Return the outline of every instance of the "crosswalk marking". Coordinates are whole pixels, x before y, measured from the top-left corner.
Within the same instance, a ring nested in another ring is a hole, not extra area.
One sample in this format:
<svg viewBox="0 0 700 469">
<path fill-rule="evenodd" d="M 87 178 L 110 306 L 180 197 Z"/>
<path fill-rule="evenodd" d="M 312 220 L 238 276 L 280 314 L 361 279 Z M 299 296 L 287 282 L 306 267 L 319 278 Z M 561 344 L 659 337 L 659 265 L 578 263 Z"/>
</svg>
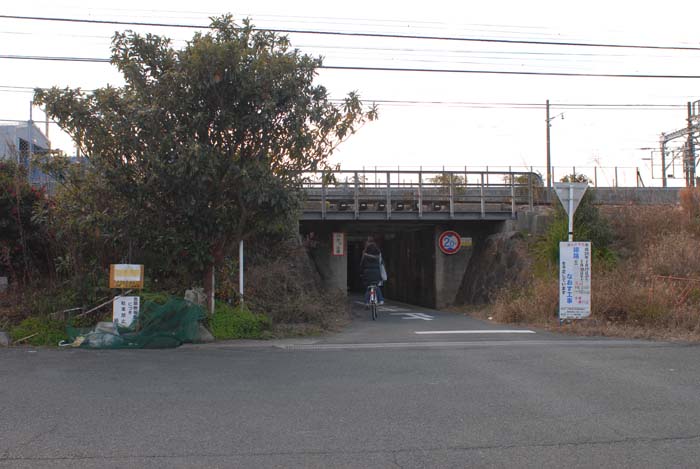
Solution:
<svg viewBox="0 0 700 469">
<path fill-rule="evenodd" d="M 420 320 L 431 321 L 435 318 L 433 316 L 423 313 L 412 313 L 408 312 L 410 313 L 390 313 L 391 315 L 396 316 L 400 315 L 403 316 L 402 319 L 415 319 Z"/>
</svg>

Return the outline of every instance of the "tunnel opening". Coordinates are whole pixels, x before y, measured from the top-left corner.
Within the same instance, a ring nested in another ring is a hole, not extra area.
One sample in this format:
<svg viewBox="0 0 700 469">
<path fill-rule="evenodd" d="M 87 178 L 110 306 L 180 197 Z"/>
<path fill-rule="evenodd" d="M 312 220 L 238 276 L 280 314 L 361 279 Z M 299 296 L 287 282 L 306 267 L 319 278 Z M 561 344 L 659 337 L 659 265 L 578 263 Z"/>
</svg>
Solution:
<svg viewBox="0 0 700 469">
<path fill-rule="evenodd" d="M 347 291 L 351 294 L 359 294 L 365 291 L 361 276 L 360 262 L 367 238 L 371 235 L 381 251 L 388 277 L 382 288 L 385 298 L 405 303 L 430 307 L 435 306 L 435 272 L 434 227 L 420 227 L 393 231 L 380 231 L 376 228 L 362 232 L 349 234 L 347 240 Z"/>
<path fill-rule="evenodd" d="M 368 236 L 372 236 L 381 250 L 388 276 L 382 290 L 386 299 L 431 308 L 447 306 L 454 303 L 471 257 L 472 248 L 467 246 L 454 255 L 446 255 L 439 250 L 438 239 L 445 230 L 454 230 L 467 239 L 476 241 L 493 230 L 497 225 L 470 223 L 440 224 L 425 222 L 421 223 L 396 221 L 384 222 L 342 222 L 305 222 L 301 230 L 303 238 L 312 240 L 309 252 L 326 286 L 339 289 L 353 296 L 362 294 L 365 288 L 362 281 L 360 265 L 363 250 Z"/>
</svg>

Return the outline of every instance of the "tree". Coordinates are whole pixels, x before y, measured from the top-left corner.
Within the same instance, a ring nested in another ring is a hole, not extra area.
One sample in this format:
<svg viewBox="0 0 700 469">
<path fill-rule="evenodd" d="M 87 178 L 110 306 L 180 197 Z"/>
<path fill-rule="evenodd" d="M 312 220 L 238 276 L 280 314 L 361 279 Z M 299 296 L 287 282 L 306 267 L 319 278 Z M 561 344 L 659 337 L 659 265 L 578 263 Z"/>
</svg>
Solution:
<svg viewBox="0 0 700 469">
<path fill-rule="evenodd" d="M 330 101 L 327 89 L 312 82 L 323 61 L 291 48 L 287 37 L 254 28 L 248 19 L 236 26 L 231 15 L 213 18 L 209 32 L 195 34 L 183 49 L 175 50 L 167 38 L 149 34 L 144 36 L 130 31 L 114 34 L 111 63 L 124 75 L 125 85 L 117 88 L 108 86 L 87 94 L 79 89 L 35 90 L 35 102 L 45 105 L 49 115 L 78 142 L 100 184 L 114 196 L 114 216 L 129 221 L 121 237 L 186 263 L 203 274 L 206 292 L 213 291 L 213 273 L 238 241 L 291 227 L 300 204 L 299 187 L 303 172 L 323 169 L 334 149 L 364 123 L 377 118 L 376 108 L 364 109 L 356 92 L 349 93 L 340 107 Z"/>
<path fill-rule="evenodd" d="M 50 233 L 36 220 L 36 215 L 49 210 L 49 203 L 43 189 L 33 187 L 28 181 L 26 167 L 11 160 L 0 161 L 0 274 L 9 277 L 12 282 L 27 284 L 37 277 L 36 273 L 44 274 L 52 270 L 52 258 L 49 245 Z"/>
</svg>

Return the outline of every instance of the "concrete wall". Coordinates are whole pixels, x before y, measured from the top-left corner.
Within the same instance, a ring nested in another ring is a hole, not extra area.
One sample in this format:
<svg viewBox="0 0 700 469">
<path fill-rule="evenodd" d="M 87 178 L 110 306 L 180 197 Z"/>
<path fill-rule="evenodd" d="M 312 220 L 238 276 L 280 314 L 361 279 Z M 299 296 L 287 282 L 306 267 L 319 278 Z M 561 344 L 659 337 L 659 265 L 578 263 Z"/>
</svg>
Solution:
<svg viewBox="0 0 700 469">
<path fill-rule="evenodd" d="M 473 252 L 473 247 L 465 247 L 461 249 L 455 254 L 447 255 L 440 251 L 438 244 L 440 234 L 446 229 L 438 225 L 434 231 L 433 242 L 435 253 L 435 275 L 434 279 L 435 297 L 435 308 L 442 308 L 453 305 L 462 282 L 466 270 Z M 472 234 L 462 230 L 456 230 L 460 235 L 471 238 Z"/>
<path fill-rule="evenodd" d="M 595 195 L 594 204 L 624 205 L 628 204 L 645 205 L 674 205 L 679 203 L 679 195 L 681 188 L 656 188 L 597 188 L 588 188 Z"/>
<path fill-rule="evenodd" d="M 348 260 L 347 253 L 347 239 L 344 247 L 346 255 L 342 256 L 332 256 L 332 232 L 322 232 L 317 234 L 316 238 L 317 246 L 310 251 L 311 255 L 320 275 L 325 288 L 339 289 L 343 292 L 347 292 L 347 264 Z"/>
</svg>

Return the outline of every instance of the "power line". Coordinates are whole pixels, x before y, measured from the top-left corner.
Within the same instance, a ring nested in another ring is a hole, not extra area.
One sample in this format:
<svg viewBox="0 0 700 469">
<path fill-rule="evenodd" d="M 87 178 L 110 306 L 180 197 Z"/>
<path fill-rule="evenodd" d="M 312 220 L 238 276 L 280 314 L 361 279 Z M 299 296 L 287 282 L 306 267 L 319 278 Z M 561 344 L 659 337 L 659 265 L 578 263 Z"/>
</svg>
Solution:
<svg viewBox="0 0 700 469">
<path fill-rule="evenodd" d="M 80 62 L 103 63 L 109 63 L 112 61 L 109 59 L 98 58 L 82 57 L 74 57 L 40 56 L 18 55 L 4 55 L 0 55 L 0 59 L 27 60 L 52 61 L 61 61 Z"/>
<path fill-rule="evenodd" d="M 673 79 L 700 79 L 700 75 L 667 75 L 645 74 L 615 74 L 593 73 L 559 72 L 512 71 L 496 70 L 480 70 L 446 69 L 412 68 L 371 67 L 349 66 L 329 66 L 325 65 L 318 68 L 325 69 L 338 70 L 373 71 L 400 72 L 420 72 L 443 73 L 478 74 L 524 75 L 537 76 L 587 77 L 616 78 L 650 78 Z"/>
<path fill-rule="evenodd" d="M 259 30 L 277 33 L 290 34 L 301 34 L 375 38 L 429 40 L 509 44 L 518 44 L 579 47 L 616 48 L 659 50 L 700 51 L 700 47 L 682 46 L 667 46 L 609 43 L 577 42 L 565 42 L 530 40 L 496 39 L 442 36 L 393 34 L 358 32 L 329 31 L 294 29 L 260 28 Z M 20 20 L 44 21 L 117 25 L 203 29 L 209 29 L 210 25 L 202 25 L 178 23 L 163 23 L 107 20 L 49 17 L 8 15 L 0 15 L 0 18 Z"/>
<path fill-rule="evenodd" d="M 700 75 L 668 75 L 646 74 L 623 74 L 601 73 L 555 72 L 519 71 L 495 70 L 442 69 L 424 68 L 392 67 L 341 66 L 323 65 L 318 69 L 353 71 L 413 72 L 444 73 L 473 74 L 508 75 L 543 76 L 580 77 L 615 78 L 678 79 L 700 79 Z M 79 57 L 38 56 L 18 55 L 0 55 L 0 59 L 34 60 L 47 61 L 89 62 L 96 63 L 111 63 L 111 59 L 101 58 Z"/>
</svg>

